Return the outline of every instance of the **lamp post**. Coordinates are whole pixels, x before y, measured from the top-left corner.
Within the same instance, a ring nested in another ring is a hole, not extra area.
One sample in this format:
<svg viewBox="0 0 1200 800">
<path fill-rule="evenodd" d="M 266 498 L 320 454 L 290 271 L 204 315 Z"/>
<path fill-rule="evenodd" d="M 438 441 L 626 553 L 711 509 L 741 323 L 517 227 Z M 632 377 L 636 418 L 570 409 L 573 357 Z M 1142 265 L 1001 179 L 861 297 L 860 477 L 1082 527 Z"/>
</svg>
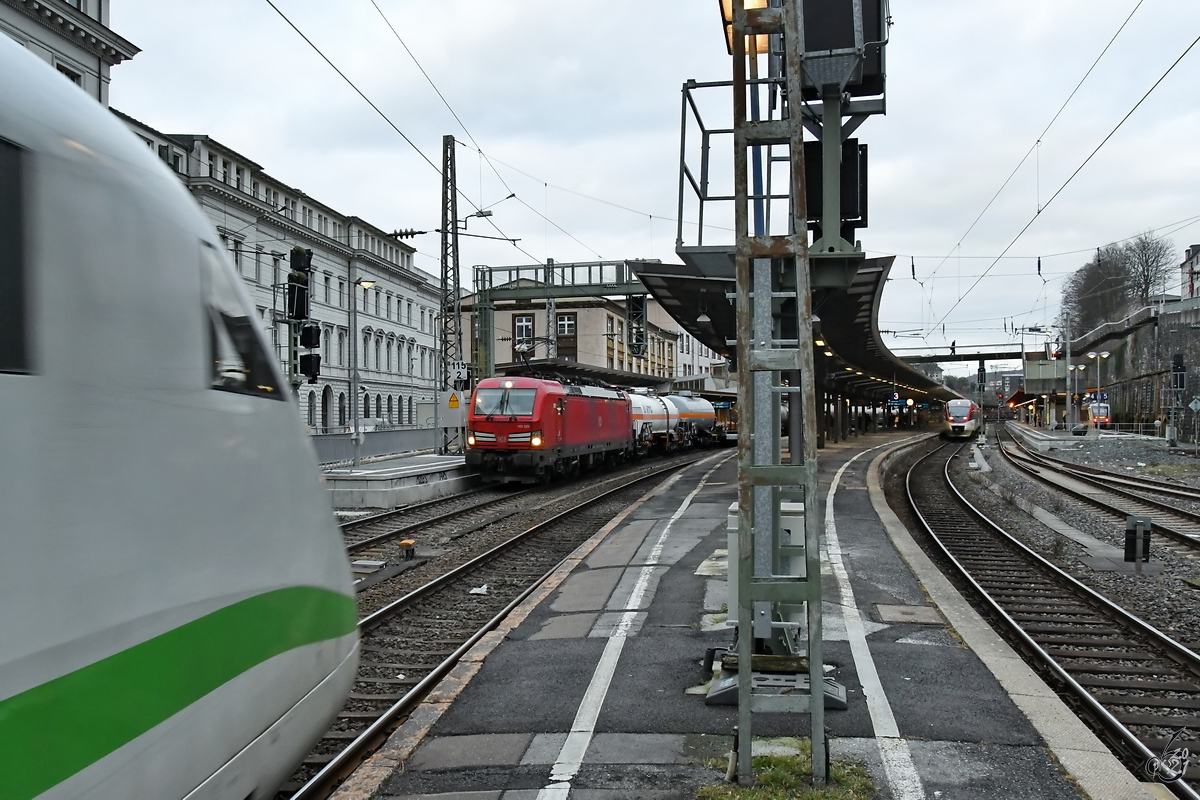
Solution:
<svg viewBox="0 0 1200 800">
<path fill-rule="evenodd" d="M 1068 405 L 1068 409 L 1074 409 L 1075 401 L 1075 395 L 1078 394 L 1078 382 L 1080 374 L 1087 368 L 1086 364 L 1068 365 L 1068 372 L 1073 374 L 1072 382 L 1074 387 L 1069 390 Z M 1079 421 L 1078 411 L 1075 415 L 1075 422 Z M 1070 418 L 1070 413 L 1067 417 Z"/>
<path fill-rule="evenodd" d="M 1086 354 L 1087 359 L 1094 359 L 1098 357 L 1102 360 L 1098 364 L 1097 380 L 1098 384 L 1096 398 L 1097 402 L 1104 402 L 1103 393 L 1103 377 L 1104 375 L 1102 367 L 1104 360 L 1110 357 L 1111 353 L 1108 351 L 1103 351 L 1099 353 L 1093 351 Z M 1095 425 L 1098 430 L 1098 422 L 1093 420 Z M 1111 413 L 1108 415 L 1111 420 Z"/>
<path fill-rule="evenodd" d="M 360 448 L 361 444 L 359 398 L 359 386 L 360 382 L 357 341 L 359 333 L 357 327 L 357 288 L 369 289 L 376 281 L 365 279 L 354 280 L 354 261 L 350 261 L 350 297 L 349 320 L 351 330 L 350 341 L 350 386 L 352 413 L 352 433 L 353 467 L 357 468 L 360 464 Z"/>
</svg>

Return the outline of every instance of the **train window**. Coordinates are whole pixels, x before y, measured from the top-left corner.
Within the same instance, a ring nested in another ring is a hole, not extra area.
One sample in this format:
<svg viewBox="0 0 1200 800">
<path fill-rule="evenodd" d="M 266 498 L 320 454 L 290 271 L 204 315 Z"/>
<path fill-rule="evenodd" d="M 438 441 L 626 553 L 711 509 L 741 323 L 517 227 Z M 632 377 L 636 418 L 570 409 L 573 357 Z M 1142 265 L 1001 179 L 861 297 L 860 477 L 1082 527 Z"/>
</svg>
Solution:
<svg viewBox="0 0 1200 800">
<path fill-rule="evenodd" d="M 533 414 L 537 389 L 530 389 L 477 389 L 476 394 L 475 406 L 472 413 L 481 416 L 502 415 L 528 416 Z"/>
<path fill-rule="evenodd" d="M 211 387 L 220 390 L 286 400 L 287 394 L 281 390 L 282 382 L 268 355 L 260 334 L 244 299 L 237 289 L 238 279 L 214 247 L 201 242 L 201 285 L 208 322 L 209 353 Z"/>
<path fill-rule="evenodd" d="M 21 151 L 14 145 L 0 140 L 0 372 L 17 373 L 30 373 L 27 310 L 27 295 L 23 221 L 23 203 Z"/>
</svg>

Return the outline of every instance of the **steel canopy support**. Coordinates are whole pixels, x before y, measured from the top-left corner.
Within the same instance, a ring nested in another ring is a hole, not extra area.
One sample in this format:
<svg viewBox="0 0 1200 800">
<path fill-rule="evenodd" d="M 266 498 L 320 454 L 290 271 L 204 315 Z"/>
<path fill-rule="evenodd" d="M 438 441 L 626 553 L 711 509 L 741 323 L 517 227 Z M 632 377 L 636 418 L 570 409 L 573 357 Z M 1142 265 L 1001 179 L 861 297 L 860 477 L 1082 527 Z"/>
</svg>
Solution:
<svg viewBox="0 0 1200 800">
<path fill-rule="evenodd" d="M 785 79 L 788 98 L 801 98 L 801 0 L 784 0 L 783 7 L 746 10 L 744 0 L 734 0 L 732 25 L 737 357 L 743 376 L 738 383 L 738 404 L 743 434 L 738 443 L 738 542 L 737 577 L 739 743 L 736 768 L 740 783 L 753 783 L 751 748 L 754 711 L 807 711 L 810 715 L 814 784 L 825 784 L 824 689 L 822 658 L 821 577 L 816 474 L 817 410 L 813 351 L 811 285 L 807 240 L 802 114 L 762 122 L 748 117 L 747 96 L 760 88 L 748 75 L 747 35 L 783 34 Z M 805 606 L 809 693 L 782 695 L 755 691 L 752 664 L 755 640 L 800 632 L 781 612 L 787 607 Z M 779 143 L 785 135 L 790 164 L 790 218 L 784 235 L 750 229 L 750 152 L 760 146 Z M 804 543 L 780 536 L 780 502 L 802 500 L 804 511 Z M 788 463 L 782 464 L 778 414 L 782 375 L 788 375 L 792 421 Z M 797 321 L 795 338 L 783 338 L 776 311 L 785 300 L 794 303 Z"/>
</svg>

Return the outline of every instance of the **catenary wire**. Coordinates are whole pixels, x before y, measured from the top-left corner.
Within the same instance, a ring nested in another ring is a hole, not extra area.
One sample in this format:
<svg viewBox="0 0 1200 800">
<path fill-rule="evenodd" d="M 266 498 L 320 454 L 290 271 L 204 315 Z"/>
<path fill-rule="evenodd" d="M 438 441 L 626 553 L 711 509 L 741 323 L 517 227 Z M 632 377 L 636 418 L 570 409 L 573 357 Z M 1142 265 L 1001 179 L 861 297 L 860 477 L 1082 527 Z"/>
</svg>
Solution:
<svg viewBox="0 0 1200 800">
<path fill-rule="evenodd" d="M 934 325 L 942 323 L 999 261 L 1016 243 L 1050 205 L 1072 181 L 1142 104 L 1195 46 L 1200 40 L 1199 35 L 1167 69 L 1072 173 L 1047 201 L 1045 205 L 1035 213 L 985 271 Z"/>
<path fill-rule="evenodd" d="M 1020 161 L 958 241 L 955 247 L 960 247 L 962 243 L 994 203 L 1038 146 L 1047 133 L 1079 90 L 1145 0 L 1139 0 L 1136 5 L 1091 65 L 1052 118 Z M 951 256 L 948 252 L 929 275 L 933 276 Z"/>
</svg>

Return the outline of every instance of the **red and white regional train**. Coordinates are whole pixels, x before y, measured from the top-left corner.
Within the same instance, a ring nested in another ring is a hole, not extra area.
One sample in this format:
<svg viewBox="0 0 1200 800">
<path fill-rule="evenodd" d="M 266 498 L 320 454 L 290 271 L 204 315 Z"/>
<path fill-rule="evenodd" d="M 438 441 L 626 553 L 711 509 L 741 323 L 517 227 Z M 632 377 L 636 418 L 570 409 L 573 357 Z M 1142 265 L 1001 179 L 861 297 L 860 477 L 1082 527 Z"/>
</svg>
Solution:
<svg viewBox="0 0 1200 800">
<path fill-rule="evenodd" d="M 617 463 L 653 451 L 667 452 L 716 439 L 722 433 L 717 429 L 714 408 L 707 400 L 691 395 L 656 396 L 600 387 L 574 385 L 533 377 L 508 377 L 483 379 L 474 390 L 469 411 L 466 464 L 480 469 L 485 481 L 531 483 Z"/>
</svg>

